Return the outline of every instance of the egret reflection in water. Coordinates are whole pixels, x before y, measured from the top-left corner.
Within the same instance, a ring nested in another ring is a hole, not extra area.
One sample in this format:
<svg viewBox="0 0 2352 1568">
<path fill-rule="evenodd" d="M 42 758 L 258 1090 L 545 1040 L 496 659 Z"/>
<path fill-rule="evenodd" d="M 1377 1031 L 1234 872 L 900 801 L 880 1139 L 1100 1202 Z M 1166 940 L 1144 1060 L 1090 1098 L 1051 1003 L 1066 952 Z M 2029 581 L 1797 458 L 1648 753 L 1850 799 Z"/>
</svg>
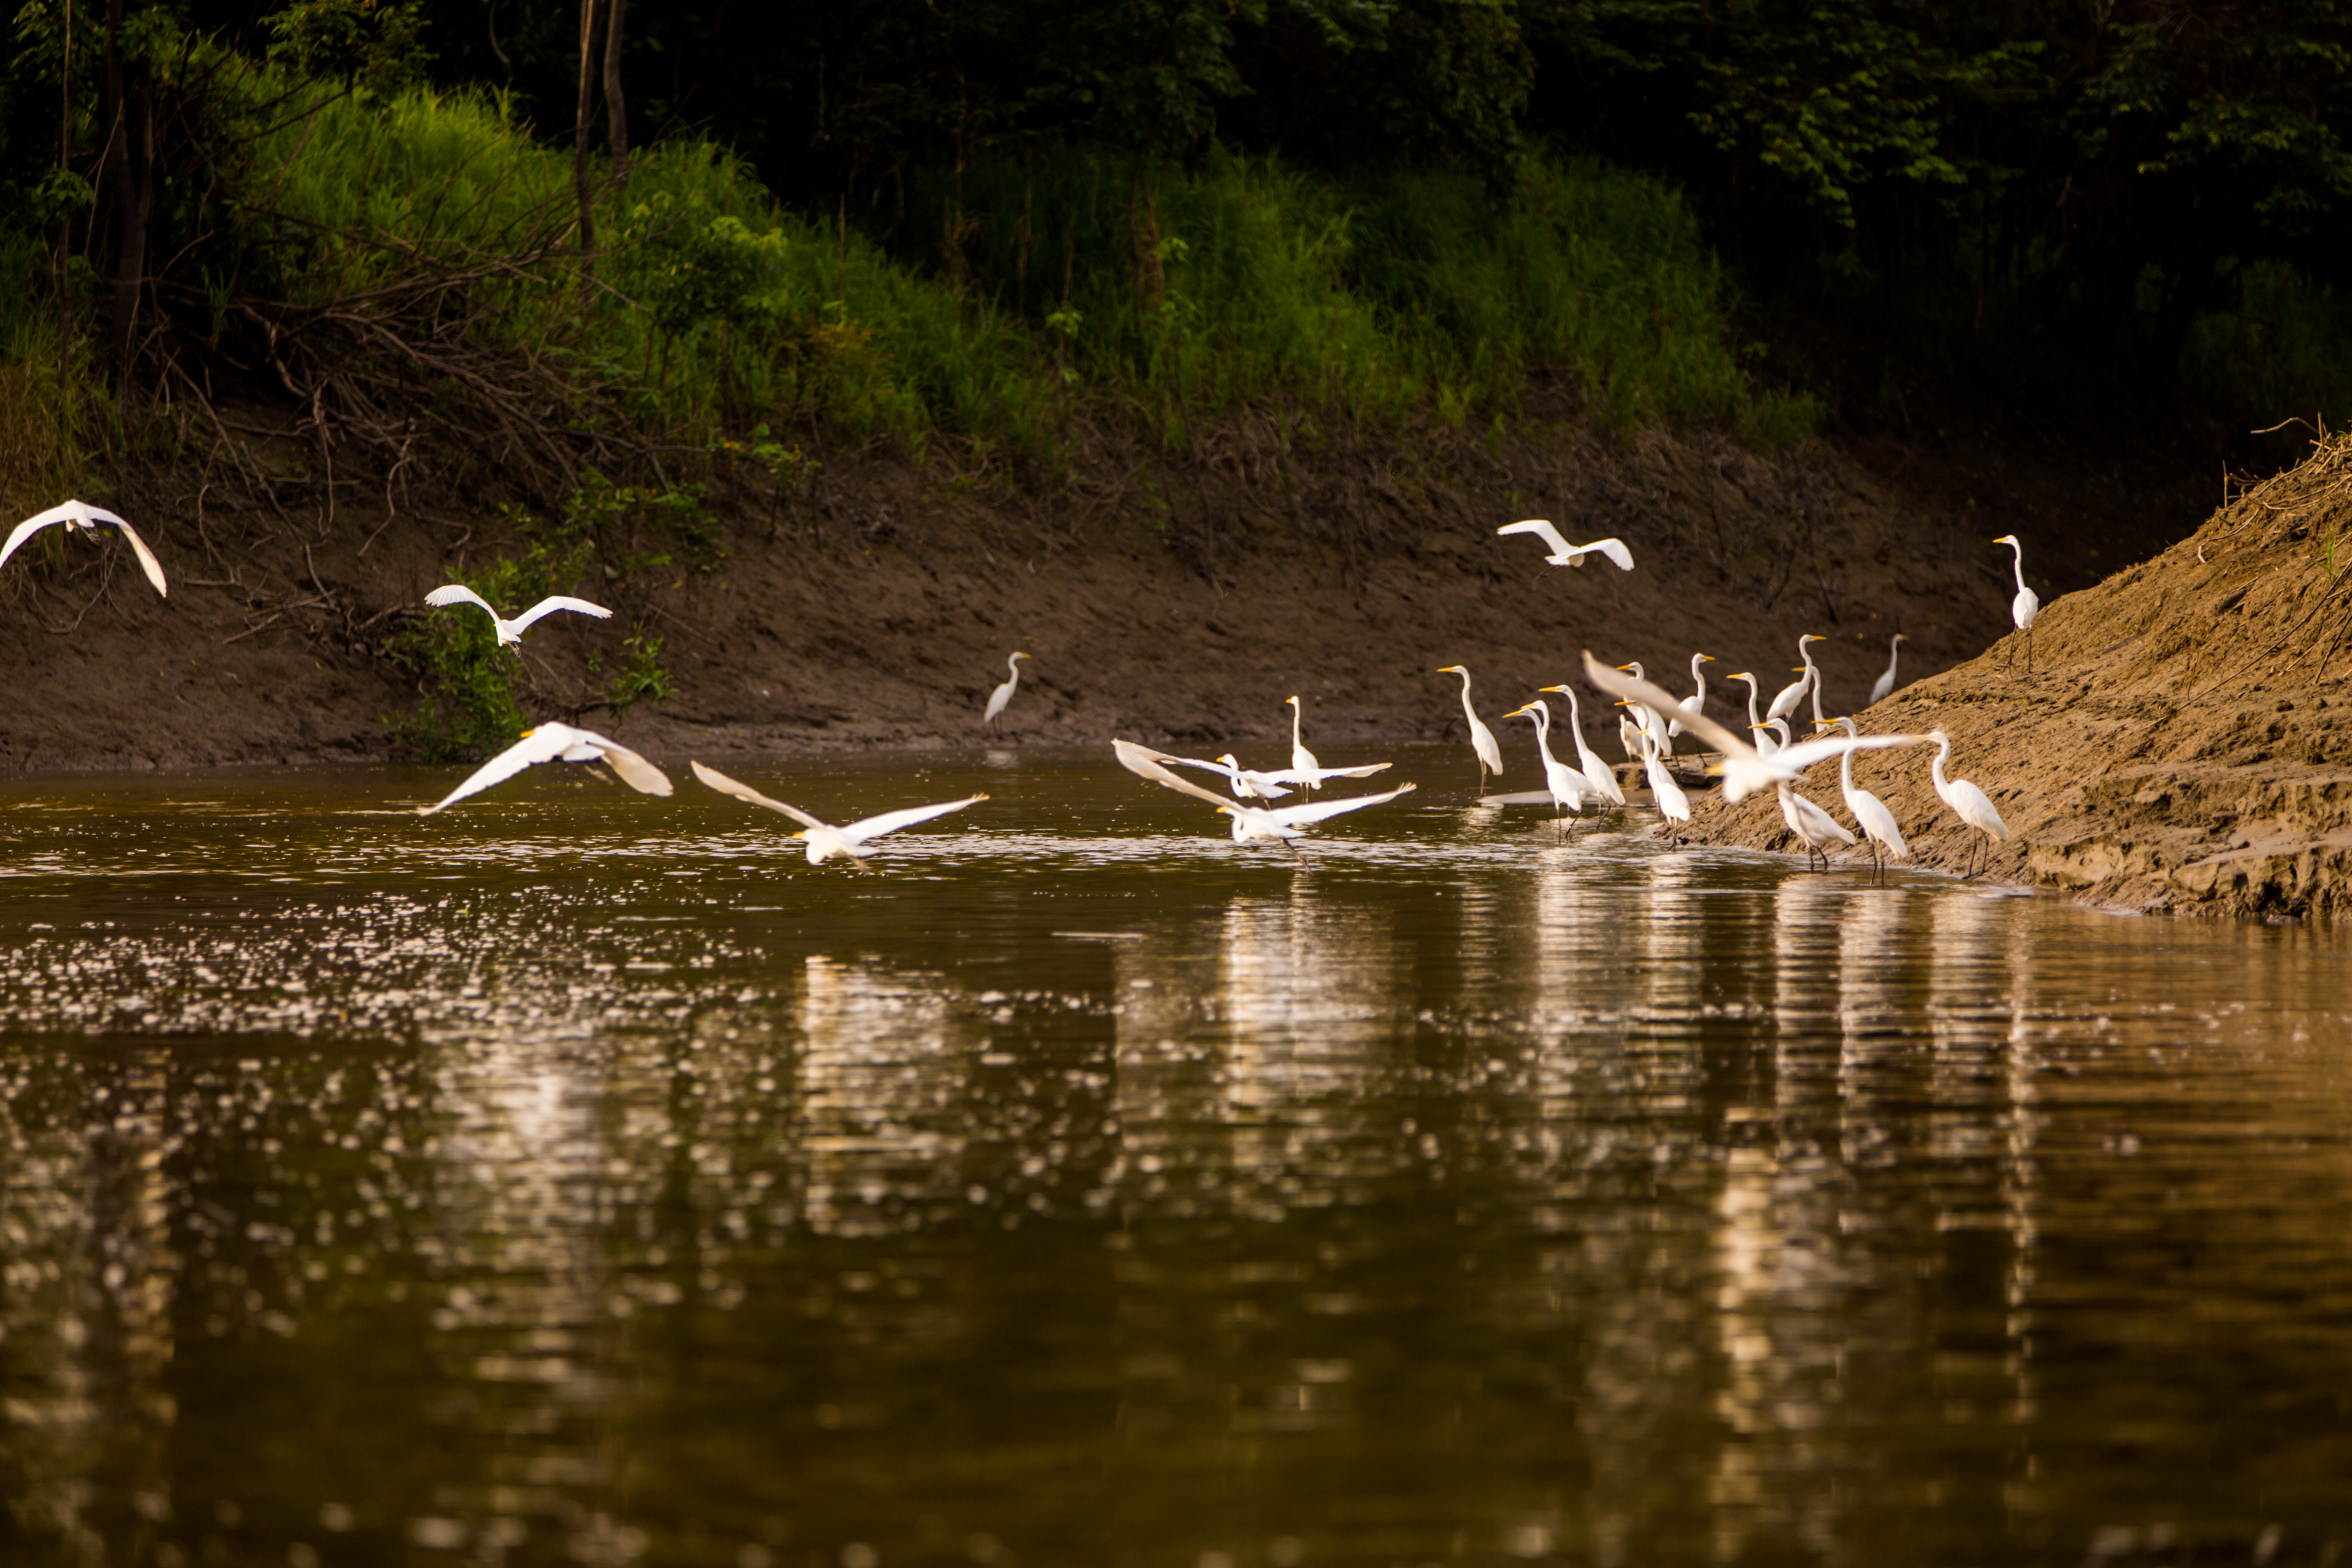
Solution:
<svg viewBox="0 0 2352 1568">
<path fill-rule="evenodd" d="M 347 775 L 9 785 L 17 852 L 0 886 L 0 1558 L 26 1563 L 1132 1561 L 2080 1561 L 2128 1540 L 2211 1560 L 2316 1562 L 2340 1550 L 2352 1218 L 2351 961 L 2331 933 L 2132 922 L 1897 870 L 1887 880 L 1646 842 L 1636 813 L 1556 848 L 1521 810 L 1400 802 L 1329 838 L 1312 867 L 1234 852 L 1092 758 L 1022 754 L 796 765 L 838 799 L 992 794 L 1035 831 L 926 836 L 887 880 L 780 875 L 725 801 L 685 805 L 652 841 L 626 799 L 531 778 L 482 817 L 430 834 L 345 810 Z M 382 777 L 385 799 L 430 795 L 420 779 Z"/>
</svg>

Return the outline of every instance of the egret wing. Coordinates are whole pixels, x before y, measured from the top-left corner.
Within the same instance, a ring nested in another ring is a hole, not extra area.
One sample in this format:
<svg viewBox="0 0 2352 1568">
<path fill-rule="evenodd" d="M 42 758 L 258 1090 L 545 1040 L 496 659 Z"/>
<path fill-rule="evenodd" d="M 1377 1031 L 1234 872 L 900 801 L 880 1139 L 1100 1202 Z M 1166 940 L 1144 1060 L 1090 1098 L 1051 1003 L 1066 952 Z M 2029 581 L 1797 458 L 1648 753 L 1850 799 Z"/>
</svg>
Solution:
<svg viewBox="0 0 2352 1568">
<path fill-rule="evenodd" d="M 1541 519 L 1527 519 L 1499 528 L 1496 531 L 1498 536 L 1528 533 L 1535 534 L 1546 544 L 1552 554 L 1565 555 L 1573 549 L 1549 520 Z"/>
<path fill-rule="evenodd" d="M 1621 539 L 1612 537 L 1593 542 L 1581 548 L 1578 554 L 1599 552 L 1623 571 L 1633 571 L 1634 565 L 1630 550 Z"/>
<path fill-rule="evenodd" d="M 1112 743 L 1117 758 L 1123 767 L 1143 778 L 1181 793 L 1187 794 L 1216 807 L 1230 807 L 1232 801 L 1170 771 L 1163 764 L 1179 760 L 1169 755 L 1135 743 L 1115 738 Z"/>
<path fill-rule="evenodd" d="M 605 762 L 623 781 L 640 793 L 666 797 L 673 794 L 673 784 L 664 772 L 634 750 L 593 732 L 574 731 L 579 740 L 587 744 L 596 757 Z"/>
<path fill-rule="evenodd" d="M 43 528 L 63 520 L 71 514 L 65 512 L 63 508 L 52 508 L 22 522 L 11 532 L 4 546 L 0 546 L 0 564 L 4 564 L 27 539 Z"/>
<path fill-rule="evenodd" d="M 461 603 L 471 603 L 478 607 L 497 620 L 498 612 L 478 593 L 467 587 L 457 584 L 449 584 L 435 590 L 426 595 L 424 601 L 427 606 L 438 608 Z"/>
<path fill-rule="evenodd" d="M 1785 747 L 1771 755 L 1776 771 L 1783 771 L 1792 777 L 1824 760 L 1839 757 L 1852 750 L 1882 748 L 1917 743 L 1922 737 L 1906 735 L 1869 736 L 1850 737 L 1840 735 Z"/>
<path fill-rule="evenodd" d="M 168 597 L 168 586 L 159 560 L 139 533 L 127 521 L 94 507 L 89 509 L 94 517 L 110 522 L 121 529 L 132 549 L 146 576 L 161 596 Z"/>
<path fill-rule="evenodd" d="M 1293 826 L 1321 821 L 1343 813 L 1389 801 L 1415 789 L 1415 784 L 1407 783 L 1395 789 L 1380 794 L 1260 810 L 1260 813 L 1286 826 Z"/>
<path fill-rule="evenodd" d="M 795 807 L 766 796 L 746 785 L 702 764 L 698 761 L 689 762 L 692 771 L 698 779 L 715 790 L 789 817 L 809 829 L 834 831 L 830 825 Z"/>
<path fill-rule="evenodd" d="M 546 598 L 520 614 L 512 623 L 518 632 L 547 614 L 561 611 L 582 613 L 603 619 L 609 619 L 612 613 L 609 610 L 575 597 L 557 595 Z"/>
<path fill-rule="evenodd" d="M 867 841 L 962 809 L 989 798 L 984 792 L 955 800 L 894 810 L 847 824 L 839 830 L 842 836 L 855 845 Z"/>
<path fill-rule="evenodd" d="M 517 743 L 486 762 L 449 794 L 432 806 L 418 809 L 418 815 L 433 815 L 459 800 L 494 787 L 537 764 L 551 760 L 575 743 L 577 732 L 562 725 L 544 725 L 526 733 Z"/>
<path fill-rule="evenodd" d="M 1345 768 L 1318 768 L 1317 771 L 1320 778 L 1362 778 L 1389 768 L 1393 765 L 1388 761 L 1373 764 Z"/>
<path fill-rule="evenodd" d="M 1754 747 L 1704 714 L 1681 706 L 1676 698 L 1647 680 L 1608 667 L 1587 651 L 1583 654 L 1588 679 L 1600 689 L 1662 714 L 1673 713 L 1689 733 L 1728 757 L 1755 756 Z"/>
</svg>

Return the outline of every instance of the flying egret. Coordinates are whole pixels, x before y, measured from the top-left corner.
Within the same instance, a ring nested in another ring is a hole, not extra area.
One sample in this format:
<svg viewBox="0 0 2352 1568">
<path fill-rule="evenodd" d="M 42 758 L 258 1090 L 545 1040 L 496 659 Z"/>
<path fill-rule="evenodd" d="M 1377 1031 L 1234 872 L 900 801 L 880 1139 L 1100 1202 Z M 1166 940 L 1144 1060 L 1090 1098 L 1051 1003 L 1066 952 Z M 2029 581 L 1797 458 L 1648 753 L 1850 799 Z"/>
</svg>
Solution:
<svg viewBox="0 0 2352 1568">
<path fill-rule="evenodd" d="M 1221 799 L 1213 792 L 1170 772 L 1163 764 L 1178 759 L 1132 742 L 1114 738 L 1115 754 L 1121 764 L 1139 776 L 1207 802 L 1232 819 L 1232 837 L 1237 843 L 1264 839 L 1278 841 L 1299 855 L 1295 841 L 1312 825 L 1340 814 L 1391 800 L 1416 789 L 1411 782 L 1381 794 L 1274 808 L 1257 808 Z"/>
<path fill-rule="evenodd" d="M 1885 670 L 1874 685 L 1870 694 L 1868 706 L 1874 706 L 1891 695 L 1896 685 L 1900 643 L 1906 640 L 1906 634 L 1898 632 L 1894 634 L 1890 645 L 1890 659 Z"/>
<path fill-rule="evenodd" d="M 2017 630 L 2026 635 L 2027 674 L 2031 674 L 2032 632 L 2040 607 L 2039 598 L 2026 584 L 2022 575 L 2021 544 L 2015 535 L 2001 536 L 1991 542 L 2011 546 L 2013 552 L 2013 563 L 2017 591 L 2011 604 L 2012 620 Z M 2010 662 L 2013 666 L 2015 651 L 2012 643 Z M 5 559 L 5 552 L 0 552 L 0 559 Z"/>
<path fill-rule="evenodd" d="M 1014 652 L 1007 660 L 1009 678 L 992 688 L 984 708 L 983 724 L 994 727 L 1013 695 L 1018 684 L 1018 662 L 1031 656 L 1024 652 Z"/>
<path fill-rule="evenodd" d="M 764 794 L 695 760 L 689 763 L 696 777 L 712 789 L 792 818 L 804 826 L 793 836 L 805 841 L 807 860 L 812 866 L 822 865 L 828 858 L 845 857 L 861 869 L 870 869 L 861 852 L 870 840 L 957 810 L 990 798 L 984 793 L 944 802 L 898 810 L 835 827 L 799 809 Z"/>
<path fill-rule="evenodd" d="M 1817 634 L 1806 633 L 1801 636 L 1799 645 L 1803 678 L 1785 687 L 1775 695 L 1766 711 L 1767 719 L 1787 716 L 1794 712 L 1806 695 L 1810 685 L 1818 679 L 1818 673 L 1809 651 L 1811 642 L 1826 640 Z"/>
<path fill-rule="evenodd" d="M 119 528 L 129 542 L 145 575 L 161 596 L 168 597 L 168 586 L 160 562 L 135 529 L 122 517 L 77 499 L 71 499 L 30 517 L 18 524 L 0 548 L 0 564 L 4 564 L 32 535 L 46 527 L 62 523 L 79 532 L 95 533 L 98 524 L 104 523 Z"/>
<path fill-rule="evenodd" d="M 1944 771 L 1952 748 L 1948 736 L 1940 729 L 1931 730 L 1926 737 L 1939 747 L 1931 764 L 1931 780 L 1937 795 L 1960 820 L 1997 841 L 2006 841 L 2011 832 L 1986 794 L 1974 783 L 1966 779 L 1948 779 Z"/>
<path fill-rule="evenodd" d="M 1847 810 L 1871 843 L 1874 873 L 1883 879 L 1883 865 L 1878 855 L 1883 844 L 1889 858 L 1899 861 L 1909 858 L 1906 844 L 1890 809 L 1875 794 L 1857 787 L 1853 779 L 1853 753 L 1850 748 L 1841 760 L 1841 789 Z M 1832 722 L 1850 737 L 1859 737 L 1859 729 L 1852 716 L 1843 716 Z"/>
<path fill-rule="evenodd" d="M 1703 712 L 1706 695 L 1706 680 L 1700 667 L 1703 663 L 1713 662 L 1713 656 L 1698 653 L 1693 655 L 1690 667 L 1696 688 L 1695 695 L 1685 705 L 1677 705 L 1677 713 L 1685 706 Z M 1672 737 L 1683 734 L 1685 727 L 1679 718 L 1670 718 L 1666 729 L 1666 745 L 1670 753 Z"/>
<path fill-rule="evenodd" d="M 1834 820 L 1822 807 L 1800 794 L 1787 783 L 1776 785 L 1776 792 L 1784 821 L 1793 834 L 1806 846 L 1810 869 L 1814 854 L 1820 853 L 1823 871 L 1829 867 L 1829 858 L 1824 844 L 1834 841 L 1852 847 L 1857 841 L 1853 834 Z"/>
<path fill-rule="evenodd" d="M 558 612 L 578 612 L 601 619 L 610 619 L 611 611 L 576 597 L 559 595 L 547 597 L 512 619 L 503 618 L 484 598 L 464 585 L 449 584 L 427 593 L 424 602 L 436 609 L 467 602 L 478 606 L 492 618 L 498 646 L 518 645 L 525 631 L 544 615 Z"/>
<path fill-rule="evenodd" d="M 417 809 L 418 815 L 432 815 L 466 798 L 489 789 L 537 764 L 556 760 L 574 762 L 604 761 L 626 785 L 646 795 L 669 796 L 673 788 L 667 777 L 640 755 L 601 735 L 551 721 L 526 732 L 515 745 L 488 760 L 436 804 Z"/>
<path fill-rule="evenodd" d="M 1587 780 L 1596 796 L 1622 808 L 1626 803 L 1613 770 L 1592 751 L 1582 733 L 1577 695 L 1572 686 L 1563 684 L 1539 689 L 1565 696 L 1570 706 L 1570 717 L 1567 727 L 1579 758 L 1579 771 Z"/>
<path fill-rule="evenodd" d="M 1290 792 L 1292 782 L 1284 776 L 1244 768 L 1233 754 L 1227 752 L 1213 761 L 1182 758 L 1170 758 L 1173 763 L 1219 774 L 1226 779 L 1235 798 L 1274 800 Z"/>
<path fill-rule="evenodd" d="M 1465 666 L 1458 665 L 1441 667 L 1436 673 L 1458 673 L 1462 678 L 1462 701 L 1469 727 L 1470 741 L 1479 764 L 1478 790 L 1483 793 L 1485 779 L 1489 772 L 1498 777 L 1502 769 L 1502 756 L 1496 737 L 1476 715 L 1471 700 L 1471 676 Z"/>
<path fill-rule="evenodd" d="M 1725 799 L 1736 802 L 1752 791 L 1800 779 L 1807 768 L 1848 748 L 1874 749 L 1912 743 L 1916 737 L 1906 736 L 1831 737 L 1790 746 L 1767 756 L 1707 716 L 1686 711 L 1685 726 L 1703 742 L 1722 753 L 1721 774 Z M 1649 682 L 1629 676 L 1599 662 L 1588 650 L 1584 655 L 1586 676 L 1599 688 L 1628 701 L 1673 707 L 1673 698 Z"/>
<path fill-rule="evenodd" d="M 1580 813 L 1585 795 L 1598 793 L 1584 775 L 1559 761 L 1550 751 L 1548 737 L 1549 717 L 1547 705 L 1538 698 L 1503 716 L 1528 716 L 1533 723 L 1548 789 L 1556 809 L 1555 830 L 1566 831 L 1561 812 Z"/>
<path fill-rule="evenodd" d="M 1668 822 L 1687 822 L 1692 815 L 1687 795 L 1672 777 L 1660 752 L 1658 737 L 1647 729 L 1642 732 L 1644 772 L 1658 810 Z"/>
<path fill-rule="evenodd" d="M 1550 551 L 1545 558 L 1548 564 L 1581 568 L 1587 554 L 1600 553 L 1623 571 L 1633 570 L 1633 561 L 1629 549 L 1620 539 L 1612 537 L 1580 546 L 1571 546 L 1549 521 L 1542 519 L 1527 519 L 1496 529 L 1498 535 L 1536 534 Z"/>
</svg>

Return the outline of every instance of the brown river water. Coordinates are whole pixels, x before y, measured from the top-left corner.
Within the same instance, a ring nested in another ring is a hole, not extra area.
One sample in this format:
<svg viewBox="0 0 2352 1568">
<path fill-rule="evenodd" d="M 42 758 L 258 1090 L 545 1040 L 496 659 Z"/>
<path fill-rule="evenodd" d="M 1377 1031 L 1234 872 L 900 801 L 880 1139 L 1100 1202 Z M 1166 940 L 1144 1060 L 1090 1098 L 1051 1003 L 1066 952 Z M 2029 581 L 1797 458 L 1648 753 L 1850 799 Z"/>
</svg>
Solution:
<svg viewBox="0 0 2352 1568">
<path fill-rule="evenodd" d="M 1652 842 L 1639 811 L 1559 843 L 1539 809 L 1472 804 L 1464 748 L 1398 752 L 1421 793 L 1327 826 L 1299 862 L 1091 753 L 1010 751 L 726 763 L 732 774 L 833 820 L 986 789 L 990 801 L 877 843 L 873 871 L 808 867 L 782 821 L 680 780 L 667 801 L 554 766 L 425 821 L 453 770 L 327 769 L 31 779 L 0 787 L 0 1563 L 14 1564 L 674 1563 L 740 1568 L 1107 1564 L 2329 1563 L 2352 1544 L 2352 956 L 2331 932 L 2126 919 L 2004 889 Z"/>
</svg>

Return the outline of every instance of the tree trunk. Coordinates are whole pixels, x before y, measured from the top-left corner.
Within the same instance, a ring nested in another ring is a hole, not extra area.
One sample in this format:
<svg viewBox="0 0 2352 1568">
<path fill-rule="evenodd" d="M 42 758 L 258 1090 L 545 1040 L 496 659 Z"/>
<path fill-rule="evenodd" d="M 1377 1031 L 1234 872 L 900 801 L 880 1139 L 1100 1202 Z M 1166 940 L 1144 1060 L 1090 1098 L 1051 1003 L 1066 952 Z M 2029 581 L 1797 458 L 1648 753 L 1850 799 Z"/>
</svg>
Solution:
<svg viewBox="0 0 2352 1568">
<path fill-rule="evenodd" d="M 598 0 L 581 0 L 580 50 L 575 141 L 574 181 L 583 267 L 592 269 L 595 244 L 593 208 L 593 194 L 588 164 L 593 92 L 596 80 L 593 43 Z"/>
<path fill-rule="evenodd" d="M 603 70 L 603 84 L 607 117 L 609 142 L 614 177 L 625 184 L 627 178 L 629 144 L 626 112 L 620 74 L 625 0 L 609 0 Z"/>
<path fill-rule="evenodd" d="M 119 378 L 127 378 L 135 342 L 136 317 L 143 287 L 148 233 L 153 201 L 153 69 L 151 60 L 125 63 L 121 51 L 122 0 L 109 0 L 107 67 L 110 130 L 108 157 L 113 189 L 116 253 L 113 277 L 112 350 Z"/>
</svg>

